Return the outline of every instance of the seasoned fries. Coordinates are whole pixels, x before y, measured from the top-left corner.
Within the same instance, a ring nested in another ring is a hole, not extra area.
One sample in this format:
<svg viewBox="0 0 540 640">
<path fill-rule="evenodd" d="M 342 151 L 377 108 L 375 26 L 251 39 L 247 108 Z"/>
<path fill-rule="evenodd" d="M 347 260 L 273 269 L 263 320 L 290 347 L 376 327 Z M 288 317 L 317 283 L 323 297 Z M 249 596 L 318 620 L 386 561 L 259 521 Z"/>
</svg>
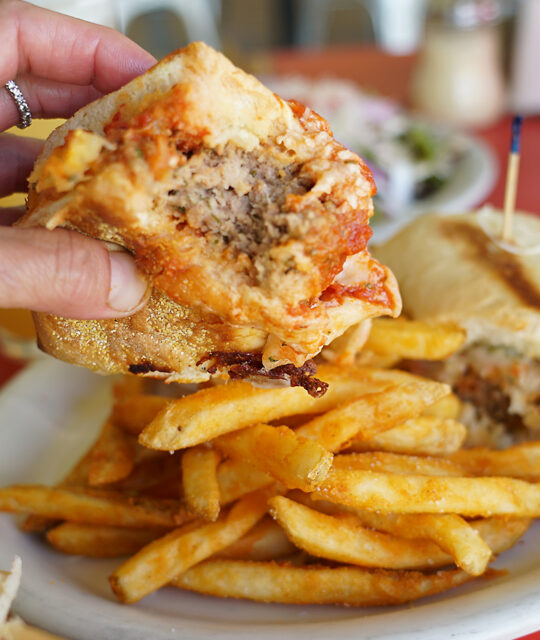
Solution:
<svg viewBox="0 0 540 640">
<path fill-rule="evenodd" d="M 451 390 L 446 385 L 430 381 L 423 381 L 393 386 L 385 390 L 370 394 L 334 409 L 300 427 L 297 431 L 299 435 L 316 440 L 330 451 L 340 451 L 352 438 L 361 439 L 368 439 L 376 434 L 391 428 L 409 418 L 419 414 L 422 410 L 448 394 Z"/>
<path fill-rule="evenodd" d="M 224 385 L 203 389 L 192 395 L 169 402 L 140 434 L 139 442 L 148 448 L 170 451 L 196 445 L 214 439 L 220 435 L 259 423 L 267 423 L 288 415 L 311 413 L 321 413 L 360 396 L 404 382 L 411 382 L 418 378 L 404 372 L 361 368 L 342 371 L 332 366 L 320 366 L 318 376 L 331 386 L 321 398 L 312 398 L 300 387 L 286 388 L 258 389 L 246 382 L 234 382 Z"/>
<path fill-rule="evenodd" d="M 220 505 L 227 505 L 231 503 L 246 494 L 271 484 L 274 480 L 269 474 L 239 460 L 226 460 L 219 465 L 217 472 L 217 477 L 220 494 Z"/>
<path fill-rule="evenodd" d="M 51 518 L 81 523 L 138 528 L 153 527 L 174 527 L 193 518 L 177 501 L 161 500 L 139 497 L 135 499 L 111 492 L 61 488 L 62 487 L 51 488 L 38 485 L 15 485 L 0 489 L 0 510 L 21 513 L 31 513 Z"/>
<path fill-rule="evenodd" d="M 366 511 L 356 513 L 357 517 L 366 525 L 405 538 L 432 540 L 440 549 L 447 552 L 455 561 L 457 565 L 472 575 L 479 575 L 484 572 L 494 550 L 488 546 L 477 529 L 459 516 L 454 514 L 422 514 L 414 516 L 391 514 L 376 514 Z"/>
<path fill-rule="evenodd" d="M 536 481 L 540 481 L 540 442 L 535 441 L 521 444 L 502 450 L 493 450 L 485 448 L 477 448 L 458 451 L 454 452 L 451 459 L 463 469 L 464 473 L 481 476 L 505 476 Z"/>
<path fill-rule="evenodd" d="M 321 485 L 315 489 L 314 493 L 324 499 L 349 506 L 391 513 L 455 513 L 468 516 L 515 515 L 529 517 L 540 517 L 540 484 L 530 484 L 516 479 L 506 478 L 431 477 L 419 475 L 399 476 L 392 474 L 368 471 L 354 471 L 333 468 Z"/>
<path fill-rule="evenodd" d="M 196 566 L 174 579 L 173 584 L 181 588 L 216 596 L 248 599 L 263 602 L 276 602 L 294 604 L 342 604 L 352 606 L 382 606 L 402 604 L 423 597 L 436 594 L 467 582 L 471 576 L 460 570 L 440 571 L 428 574 L 413 571 L 407 572 L 363 569 L 358 567 L 296 566 L 271 562 L 250 562 L 235 560 L 210 560 Z"/>
<path fill-rule="evenodd" d="M 167 398 L 159 396 L 145 395 L 137 395 L 133 396 L 122 397 L 115 402 L 111 416 L 111 420 L 115 425 L 129 433 L 138 436 L 141 432 L 156 416 L 167 404 Z"/>
<path fill-rule="evenodd" d="M 124 479 L 131 473 L 135 464 L 136 442 L 133 437 L 124 432 L 111 422 L 106 422 L 98 439 L 91 450 L 89 462 L 88 479 L 88 486 L 103 486 Z"/>
<path fill-rule="evenodd" d="M 332 463 L 333 455 L 318 443 L 302 437 L 287 427 L 273 427 L 269 425 L 260 424 L 217 438 L 214 442 L 215 446 L 226 455 L 257 467 L 271 475 L 289 489 L 299 488 L 308 491 L 319 485 L 326 476 Z"/>
<path fill-rule="evenodd" d="M 217 558 L 238 559 L 258 561 L 264 561 L 282 558 L 293 554 L 297 551 L 297 547 L 289 540 L 282 527 L 267 516 L 251 529 L 248 533 L 228 547 L 213 556 Z"/>
<path fill-rule="evenodd" d="M 215 450 L 202 446 L 187 450 L 182 457 L 182 476 L 184 495 L 188 509 L 204 520 L 215 521 L 219 515 L 220 509 L 220 491 L 217 476 L 217 466 L 219 462 L 219 455 Z"/>
<path fill-rule="evenodd" d="M 374 319 L 369 336 L 364 346 L 367 351 L 371 351 L 379 355 L 385 355 L 422 360 L 441 360 L 456 352 L 464 343 L 466 336 L 465 330 L 454 323 L 432 323 L 409 320 L 404 318 L 392 319 L 380 319 Z"/>
<path fill-rule="evenodd" d="M 47 541 L 57 550 L 67 554 L 78 555 L 100 558 L 117 557 L 134 553 L 153 540 L 165 534 L 165 529 L 131 529 L 123 527 L 118 527 L 82 524 L 70 522 L 65 522 L 47 531 L 46 536 Z"/>
<path fill-rule="evenodd" d="M 353 451 L 384 451 L 405 454 L 409 454 L 442 456 L 454 453 L 460 448 L 465 440 L 467 431 L 465 426 L 450 418 L 444 418 L 428 415 L 423 415 L 408 420 L 388 430 L 373 435 L 369 438 L 354 438 L 349 445 L 349 449 Z"/>
<path fill-rule="evenodd" d="M 273 491 L 261 490 L 245 497 L 236 504 L 215 523 L 200 525 L 196 523 L 189 524 L 182 528 L 177 529 L 150 543 L 117 569 L 110 577 L 110 583 L 114 592 L 123 603 L 135 602 L 160 587 L 168 583 L 187 569 L 233 543 L 240 538 L 264 516 L 267 510 L 266 501 Z"/>
<path fill-rule="evenodd" d="M 447 459 L 436 457 L 414 456 L 397 454 L 379 451 L 374 452 L 354 453 L 337 456 L 334 461 L 334 468 L 339 469 L 376 471 L 404 475 L 411 475 L 418 474 L 432 476 L 463 476 L 463 470 L 459 465 Z"/>
<path fill-rule="evenodd" d="M 432 416 L 444 419 L 458 419 L 461 412 L 462 406 L 460 399 L 455 394 L 451 393 L 425 409 L 423 413 L 424 416 Z"/>
<path fill-rule="evenodd" d="M 436 544 L 422 531 L 416 536 L 409 535 L 400 537 L 379 532 L 363 527 L 360 520 L 353 515 L 338 517 L 322 513 L 284 497 L 279 496 L 270 500 L 271 514 L 282 526 L 292 542 L 314 556 L 360 566 L 399 569 L 428 569 L 447 565 L 451 563 L 451 555 L 445 554 L 442 546 Z M 456 564 L 472 575 L 481 575 L 485 570 L 492 554 L 491 550 L 474 529 L 462 521 L 470 530 L 469 539 L 473 538 L 474 544 L 467 555 L 458 553 Z"/>
<path fill-rule="evenodd" d="M 140 381 L 117 385 L 112 412 L 95 444 L 56 488 L 33 485 L 0 488 L 0 509 L 27 514 L 23 528 L 44 534 L 50 545 L 62 553 L 100 558 L 128 557 L 110 576 L 111 588 L 121 602 L 134 603 L 166 584 L 207 594 L 269 602 L 363 606 L 399 604 L 440 592 L 487 573 L 491 558 L 515 544 L 540 509 L 540 443 L 530 442 L 501 451 L 462 448 L 467 429 L 456 420 L 462 406 L 446 385 L 391 368 L 343 367 L 362 335 L 351 335 L 343 343 L 347 348 L 335 360 L 343 366 L 321 365 L 318 375 L 331 385 L 325 396 L 315 399 L 299 388 L 256 389 L 244 381 L 204 388 L 180 399 L 150 395 Z M 438 357 L 455 349 L 464 336 L 454 326 L 375 321 L 370 345 L 380 362 L 408 355 Z"/>
</svg>

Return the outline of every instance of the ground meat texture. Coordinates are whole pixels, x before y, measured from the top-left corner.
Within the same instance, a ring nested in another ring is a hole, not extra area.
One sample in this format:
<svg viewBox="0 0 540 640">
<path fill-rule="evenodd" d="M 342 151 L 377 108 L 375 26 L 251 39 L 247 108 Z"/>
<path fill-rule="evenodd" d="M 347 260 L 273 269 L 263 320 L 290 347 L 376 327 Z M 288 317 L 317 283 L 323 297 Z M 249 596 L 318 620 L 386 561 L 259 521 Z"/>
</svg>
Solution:
<svg viewBox="0 0 540 640">
<path fill-rule="evenodd" d="M 509 413 L 510 399 L 499 386 L 491 383 L 487 380 L 483 378 L 471 367 L 467 367 L 462 376 L 458 378 L 454 386 L 454 390 L 463 401 L 472 403 L 479 412 L 484 412 L 495 422 L 503 424 L 510 428 L 520 428 L 522 425 L 522 421 L 519 415 Z"/>
<path fill-rule="evenodd" d="M 210 149 L 202 149 L 188 157 L 184 164 L 176 169 L 171 180 L 175 187 L 168 192 L 167 206 L 174 217 L 205 234 L 213 234 L 224 244 L 246 254 L 252 259 L 267 252 L 270 247 L 292 238 L 302 238 L 311 224 L 304 213 L 287 211 L 286 202 L 288 195 L 303 195 L 313 187 L 313 181 L 302 174 L 300 165 L 293 163 L 283 166 L 271 162 L 268 157 L 246 152 L 232 145 L 227 145 L 221 155 Z M 323 208 L 322 204 L 316 201 L 313 206 Z"/>
</svg>

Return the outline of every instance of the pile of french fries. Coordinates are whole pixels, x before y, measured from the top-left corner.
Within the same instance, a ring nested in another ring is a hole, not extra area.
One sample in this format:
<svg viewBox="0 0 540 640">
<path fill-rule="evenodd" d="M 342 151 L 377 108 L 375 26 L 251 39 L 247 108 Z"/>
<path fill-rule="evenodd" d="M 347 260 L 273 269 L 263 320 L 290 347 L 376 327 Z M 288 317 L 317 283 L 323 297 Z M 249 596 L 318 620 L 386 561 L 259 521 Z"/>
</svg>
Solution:
<svg viewBox="0 0 540 640">
<path fill-rule="evenodd" d="M 491 559 L 513 545 L 540 513 L 540 442 L 530 442 L 501 451 L 462 448 L 467 429 L 457 421 L 460 403 L 446 385 L 391 368 L 343 364 L 353 348 L 343 340 L 340 364 L 320 365 L 318 375 L 330 385 L 326 395 L 315 399 L 300 388 L 256 388 L 242 380 L 205 388 L 175 399 L 149 393 L 140 378 L 127 378 L 116 384 L 113 410 L 93 446 L 57 486 L 20 485 L 0 489 L 0 510 L 26 514 L 21 526 L 26 531 L 41 534 L 57 551 L 93 557 L 126 557 L 108 579 L 120 602 L 133 603 L 166 585 L 207 594 L 269 602 L 366 606 L 399 604 L 441 592 L 486 573 Z M 464 332 L 453 326 L 399 321 L 376 321 L 366 347 L 379 364 L 401 357 L 441 359 L 460 347 Z"/>
</svg>

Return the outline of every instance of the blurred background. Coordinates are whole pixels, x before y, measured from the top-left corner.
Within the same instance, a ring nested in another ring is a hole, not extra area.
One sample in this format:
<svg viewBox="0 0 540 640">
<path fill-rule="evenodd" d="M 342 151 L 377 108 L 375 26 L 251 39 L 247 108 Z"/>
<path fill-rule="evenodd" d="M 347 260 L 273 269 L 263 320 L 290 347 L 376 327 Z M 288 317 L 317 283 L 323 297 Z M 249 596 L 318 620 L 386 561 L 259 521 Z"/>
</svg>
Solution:
<svg viewBox="0 0 540 640">
<path fill-rule="evenodd" d="M 372 224 L 375 242 L 386 239 L 414 217 L 428 211 L 459 212 L 489 204 L 502 207 L 504 192 L 504 174 L 508 155 L 512 114 L 525 114 L 517 203 L 518 208 L 540 214 L 540 187 L 535 168 L 540 165 L 540 37 L 540 0 L 36 0 L 34 4 L 118 29 L 160 58 L 194 40 L 203 40 L 228 56 L 235 64 L 256 75 L 282 97 L 298 99 L 327 118 L 338 140 L 364 157 L 373 172 L 378 190 Z M 22 134 L 45 137 L 60 121 L 37 121 Z M 0 204 L 22 204 L 25 194 L 17 194 Z M 23 325 L 15 317 L 14 330 Z"/>
<path fill-rule="evenodd" d="M 412 216 L 427 210 L 460 211 L 489 200 L 499 207 L 502 199 L 498 170 L 507 150 L 506 135 L 509 114 L 518 110 L 532 117 L 540 110 L 540 82 L 536 71 L 540 57 L 540 0 L 35 0 L 35 4 L 118 29 L 160 58 L 194 40 L 202 40 L 220 50 L 242 68 L 258 76 L 282 97 L 298 99 L 327 117 L 337 139 L 363 156 L 373 170 L 379 191 L 376 201 L 377 216 L 373 222 L 377 238 L 383 239 Z M 522 208 L 531 208 L 532 190 L 520 191 Z M 28 133 L 45 135 L 55 123 L 40 124 Z"/>
</svg>

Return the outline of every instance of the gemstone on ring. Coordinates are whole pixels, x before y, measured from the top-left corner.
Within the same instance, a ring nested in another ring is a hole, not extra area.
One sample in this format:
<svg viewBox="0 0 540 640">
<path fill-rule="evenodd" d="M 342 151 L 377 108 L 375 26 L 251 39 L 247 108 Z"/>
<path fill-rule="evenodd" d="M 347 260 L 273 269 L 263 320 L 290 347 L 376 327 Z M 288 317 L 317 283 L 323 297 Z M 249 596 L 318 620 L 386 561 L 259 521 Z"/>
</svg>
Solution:
<svg viewBox="0 0 540 640">
<path fill-rule="evenodd" d="M 6 90 L 9 92 L 16 104 L 20 117 L 20 121 L 16 126 L 21 129 L 28 127 L 32 122 L 32 117 L 30 109 L 17 83 L 10 79 L 5 85 Z"/>
</svg>

